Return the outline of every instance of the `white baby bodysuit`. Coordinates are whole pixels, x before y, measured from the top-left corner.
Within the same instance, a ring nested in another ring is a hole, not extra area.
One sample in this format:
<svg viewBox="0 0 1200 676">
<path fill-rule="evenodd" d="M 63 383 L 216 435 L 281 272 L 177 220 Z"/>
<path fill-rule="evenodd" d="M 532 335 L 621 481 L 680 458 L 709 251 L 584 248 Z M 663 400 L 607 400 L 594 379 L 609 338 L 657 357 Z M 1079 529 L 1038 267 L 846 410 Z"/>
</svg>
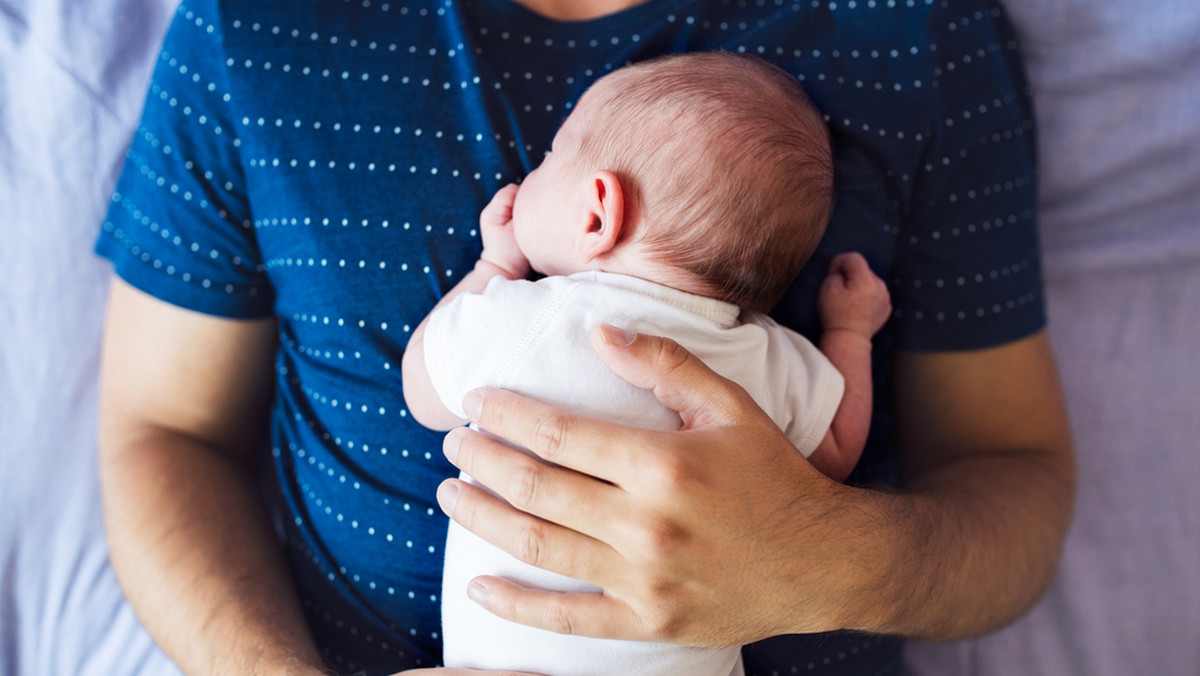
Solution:
<svg viewBox="0 0 1200 676">
<path fill-rule="evenodd" d="M 680 428 L 679 415 L 660 404 L 651 392 L 632 386 L 611 372 L 592 349 L 589 334 L 594 324 L 605 323 L 636 332 L 671 337 L 721 375 L 740 384 L 775 421 L 806 458 L 813 452 L 829 427 L 840 402 L 844 385 L 841 375 L 811 342 L 762 315 L 741 323 L 737 306 L 628 276 L 587 271 L 566 277 L 549 277 L 535 282 L 494 279 L 481 294 L 464 294 L 431 315 L 424 340 L 427 367 L 434 389 L 447 409 L 463 418 L 462 399 L 469 390 L 484 386 L 504 388 L 571 411 L 643 428 L 670 430 Z M 568 636 L 515 624 L 495 617 L 467 598 L 465 590 L 472 577 L 485 574 L 509 578 L 530 586 L 561 591 L 601 591 L 595 586 L 529 566 L 451 522 L 446 549 L 442 600 L 444 656 L 446 666 L 521 670 L 558 676 L 726 676 L 742 674 L 739 648 L 713 649 Z"/>
</svg>

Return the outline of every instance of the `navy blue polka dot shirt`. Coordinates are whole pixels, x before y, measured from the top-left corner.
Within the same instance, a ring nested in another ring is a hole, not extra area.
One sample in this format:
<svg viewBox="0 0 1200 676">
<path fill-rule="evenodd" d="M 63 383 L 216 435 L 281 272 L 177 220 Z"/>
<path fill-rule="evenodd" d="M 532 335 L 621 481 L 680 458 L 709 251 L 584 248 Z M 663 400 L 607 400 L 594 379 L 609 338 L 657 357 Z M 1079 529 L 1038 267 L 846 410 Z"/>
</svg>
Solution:
<svg viewBox="0 0 1200 676">
<path fill-rule="evenodd" d="M 785 325 L 816 335 L 815 289 L 833 255 L 859 250 L 891 285 L 895 314 L 876 342 L 876 412 L 868 448 L 853 481 L 894 480 L 889 355 L 895 350 L 953 350 L 986 347 L 1029 335 L 1044 324 L 1035 223 L 1032 117 L 1014 37 L 998 6 L 989 0 L 652 0 L 617 14 L 586 22 L 553 22 L 507 0 L 185 0 L 163 45 L 142 118 L 97 245 L 125 281 L 159 298 L 199 312 L 234 318 L 278 317 L 277 382 L 270 424 L 278 510 L 304 609 L 327 661 L 343 672 L 385 673 L 440 661 L 439 597 L 445 521 L 434 501 L 435 486 L 456 472 L 441 455 L 440 438 L 407 415 L 398 367 L 412 329 L 479 256 L 478 212 L 496 190 L 537 166 L 563 117 L 590 83 L 626 63 L 670 52 L 721 49 L 758 55 L 794 74 L 822 110 L 833 132 L 837 162 L 837 204 L 830 229 L 815 256 L 774 314 Z M 892 638 L 840 633 L 775 639 L 745 649 L 748 674 L 886 674 L 898 669 L 899 642 Z"/>
</svg>

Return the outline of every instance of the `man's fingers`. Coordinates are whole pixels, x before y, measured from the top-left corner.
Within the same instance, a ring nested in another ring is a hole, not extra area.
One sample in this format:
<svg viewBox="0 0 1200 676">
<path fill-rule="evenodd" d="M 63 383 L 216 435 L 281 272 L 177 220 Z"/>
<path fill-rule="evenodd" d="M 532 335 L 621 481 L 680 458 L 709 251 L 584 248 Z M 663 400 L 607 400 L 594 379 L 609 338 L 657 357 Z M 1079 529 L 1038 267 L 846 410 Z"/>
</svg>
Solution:
<svg viewBox="0 0 1200 676">
<path fill-rule="evenodd" d="M 627 604 L 611 595 L 600 592 L 554 592 L 526 587 L 505 579 L 488 576 L 473 579 L 467 595 L 497 616 L 514 622 L 563 634 L 620 639 L 645 639 L 645 633 L 638 631 L 640 623 L 635 612 Z"/>
<path fill-rule="evenodd" d="M 679 413 L 686 429 L 727 422 L 749 399 L 741 387 L 715 373 L 699 359 L 670 339 L 642 334 L 631 334 L 623 330 L 602 324 L 594 327 L 591 334 L 592 344 L 603 361 L 618 375 L 635 386 L 652 391 L 662 404 Z"/>
<path fill-rule="evenodd" d="M 470 419 L 490 434 L 526 448 L 542 459 L 621 486 L 637 464 L 637 455 L 644 443 L 645 430 L 629 428 L 605 420 L 573 414 L 512 392 L 489 388 L 483 388 L 469 393 L 464 401 L 464 409 Z M 469 468 L 458 466 L 474 475 Z"/>
<path fill-rule="evenodd" d="M 620 570 L 621 566 L 614 549 L 592 537 L 524 513 L 476 486 L 462 480 L 450 479 L 438 487 L 438 503 L 448 515 L 468 530 L 527 564 L 595 584 L 602 587 L 613 582 L 597 572 Z"/>
<path fill-rule="evenodd" d="M 402 671 L 392 676 L 538 676 L 540 675 L 527 672 L 481 670 L 462 668 L 430 668 L 426 669 L 417 669 Z"/>
<path fill-rule="evenodd" d="M 627 512 L 625 492 L 614 485 L 582 474 L 569 468 L 542 462 L 489 435 L 464 428 L 458 428 L 447 435 L 445 445 L 447 456 L 459 469 L 521 511 L 606 541 L 612 534 L 609 525 L 619 521 L 616 517 Z"/>
</svg>

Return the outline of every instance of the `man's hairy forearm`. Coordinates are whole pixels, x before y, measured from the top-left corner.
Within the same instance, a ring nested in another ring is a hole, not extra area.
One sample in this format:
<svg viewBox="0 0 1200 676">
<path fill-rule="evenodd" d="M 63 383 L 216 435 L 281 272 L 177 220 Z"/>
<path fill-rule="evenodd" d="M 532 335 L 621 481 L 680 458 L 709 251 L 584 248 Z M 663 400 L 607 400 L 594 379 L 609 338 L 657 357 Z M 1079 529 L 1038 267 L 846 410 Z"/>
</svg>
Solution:
<svg viewBox="0 0 1200 676">
<path fill-rule="evenodd" d="M 861 506 L 860 516 L 879 524 L 864 546 L 881 545 L 881 556 L 872 558 L 881 565 L 876 581 L 882 603 L 866 609 L 855 628 L 930 640 L 952 640 L 991 631 L 1015 619 L 1035 602 L 1053 578 L 1070 515 L 1073 492 L 1073 474 L 1070 467 L 1039 451 L 1015 451 L 988 456 L 975 456 L 933 471 L 910 484 L 903 493 L 874 493 Z"/>
<path fill-rule="evenodd" d="M 307 629 L 278 542 L 271 530 L 247 467 L 189 437 L 162 430 L 148 430 L 125 434 L 109 433 L 102 437 L 102 475 L 105 512 L 114 569 L 142 621 L 160 645 L 189 674 L 324 673 Z"/>
<path fill-rule="evenodd" d="M 1044 332 L 987 350 L 941 353 L 901 353 L 896 362 L 895 395 L 904 489 L 896 494 L 874 494 L 864 504 L 863 513 L 876 522 L 883 551 L 882 597 L 889 601 L 869 623 L 871 629 L 936 640 L 948 640 L 993 630 L 1016 618 L 1039 597 L 1053 577 L 1072 511 L 1075 488 L 1074 457 L 1065 408 L 1051 350 Z"/>
</svg>

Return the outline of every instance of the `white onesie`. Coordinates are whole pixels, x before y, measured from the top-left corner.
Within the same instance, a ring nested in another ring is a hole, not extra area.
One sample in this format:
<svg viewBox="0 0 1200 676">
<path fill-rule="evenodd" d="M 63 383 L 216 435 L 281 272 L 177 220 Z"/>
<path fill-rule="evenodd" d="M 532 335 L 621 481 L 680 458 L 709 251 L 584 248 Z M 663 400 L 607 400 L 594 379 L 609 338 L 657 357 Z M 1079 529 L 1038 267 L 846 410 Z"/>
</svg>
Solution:
<svg viewBox="0 0 1200 676">
<path fill-rule="evenodd" d="M 773 419 L 807 458 L 829 428 L 845 387 L 841 375 L 810 341 L 761 315 L 742 324 L 737 306 L 627 276 L 594 271 L 529 282 L 495 278 L 481 294 L 463 294 L 431 316 L 425 332 L 425 356 L 431 381 L 445 408 L 463 418 L 462 399 L 469 390 L 484 386 L 504 388 L 574 412 L 644 428 L 672 430 L 682 425 L 677 414 L 660 404 L 651 392 L 636 388 L 612 373 L 592 349 L 589 334 L 594 324 L 605 323 L 636 332 L 670 337 L 704 361 L 712 370 L 740 384 Z M 529 586 L 561 591 L 601 591 L 598 587 L 528 566 L 451 522 L 446 546 L 442 604 L 445 666 L 519 670 L 558 676 L 725 676 L 743 674 L 739 648 L 713 649 L 568 636 L 515 624 L 496 617 L 469 600 L 464 591 L 472 577 L 485 574 L 512 579 Z"/>
</svg>

